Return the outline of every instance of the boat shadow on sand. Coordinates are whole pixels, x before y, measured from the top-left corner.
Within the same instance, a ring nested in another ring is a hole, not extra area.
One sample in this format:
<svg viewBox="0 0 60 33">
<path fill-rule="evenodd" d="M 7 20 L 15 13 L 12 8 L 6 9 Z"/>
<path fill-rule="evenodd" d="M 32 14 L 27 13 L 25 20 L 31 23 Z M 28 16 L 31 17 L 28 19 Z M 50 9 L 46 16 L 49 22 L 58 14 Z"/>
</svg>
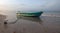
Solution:
<svg viewBox="0 0 60 33">
<path fill-rule="evenodd" d="M 21 19 L 30 21 L 35 22 L 42 24 L 42 21 L 40 17 L 17 17 L 17 19 Z"/>
<path fill-rule="evenodd" d="M 19 20 L 21 19 L 30 21 L 40 23 L 38 24 L 42 24 L 42 21 L 40 17 L 29 17 L 17 16 L 17 20 L 15 20 L 14 22 L 8 23 L 10 24 L 14 24 Z"/>
</svg>

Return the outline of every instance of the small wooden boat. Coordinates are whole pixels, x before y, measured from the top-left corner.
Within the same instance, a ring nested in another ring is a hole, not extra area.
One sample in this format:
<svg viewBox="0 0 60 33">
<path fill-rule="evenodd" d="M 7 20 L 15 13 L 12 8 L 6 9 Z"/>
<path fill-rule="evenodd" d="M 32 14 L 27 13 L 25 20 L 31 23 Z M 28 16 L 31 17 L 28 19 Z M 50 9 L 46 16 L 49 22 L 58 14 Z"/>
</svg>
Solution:
<svg viewBox="0 0 60 33">
<path fill-rule="evenodd" d="M 17 16 L 24 16 L 33 17 L 37 17 L 42 16 L 40 15 L 44 12 L 41 11 L 39 12 L 32 12 L 28 13 L 30 12 L 26 13 L 19 12 L 18 11 Z"/>
</svg>

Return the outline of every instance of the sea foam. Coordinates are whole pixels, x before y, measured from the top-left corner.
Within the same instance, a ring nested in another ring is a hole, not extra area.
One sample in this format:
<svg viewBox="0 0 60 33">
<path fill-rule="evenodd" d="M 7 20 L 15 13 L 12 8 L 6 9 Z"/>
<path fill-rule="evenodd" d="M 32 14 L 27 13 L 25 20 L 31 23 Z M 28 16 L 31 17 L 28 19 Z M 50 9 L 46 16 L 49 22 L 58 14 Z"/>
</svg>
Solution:
<svg viewBox="0 0 60 33">
<path fill-rule="evenodd" d="M 42 16 L 46 16 L 53 17 L 60 17 L 60 15 L 48 14 L 42 14 Z"/>
</svg>

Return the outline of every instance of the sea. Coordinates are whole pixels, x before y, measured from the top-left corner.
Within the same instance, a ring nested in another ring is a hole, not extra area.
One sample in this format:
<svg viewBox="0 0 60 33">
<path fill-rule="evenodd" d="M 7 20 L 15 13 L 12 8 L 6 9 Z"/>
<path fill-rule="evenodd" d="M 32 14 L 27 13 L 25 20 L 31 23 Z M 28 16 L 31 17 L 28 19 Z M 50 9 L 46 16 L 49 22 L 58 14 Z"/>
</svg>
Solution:
<svg viewBox="0 0 60 33">
<path fill-rule="evenodd" d="M 44 12 L 42 16 L 46 16 L 55 17 L 60 17 L 60 11 L 44 11 Z"/>
</svg>

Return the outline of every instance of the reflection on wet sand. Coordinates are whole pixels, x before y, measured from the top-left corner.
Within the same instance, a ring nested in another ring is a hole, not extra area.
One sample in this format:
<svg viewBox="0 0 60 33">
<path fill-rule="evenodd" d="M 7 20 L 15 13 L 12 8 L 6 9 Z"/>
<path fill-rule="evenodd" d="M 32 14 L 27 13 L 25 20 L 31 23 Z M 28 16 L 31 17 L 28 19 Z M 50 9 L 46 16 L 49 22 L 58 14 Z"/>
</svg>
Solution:
<svg viewBox="0 0 60 33">
<path fill-rule="evenodd" d="M 9 23 L 10 24 L 14 24 L 19 20 L 21 19 L 30 21 L 35 22 L 42 24 L 42 21 L 40 17 L 17 17 L 17 20 L 14 21 Z"/>
<path fill-rule="evenodd" d="M 20 19 L 29 20 L 27 21 L 37 22 L 41 24 L 42 22 L 41 18 L 39 17 L 17 17 L 18 20 L 18 18 Z"/>
</svg>

